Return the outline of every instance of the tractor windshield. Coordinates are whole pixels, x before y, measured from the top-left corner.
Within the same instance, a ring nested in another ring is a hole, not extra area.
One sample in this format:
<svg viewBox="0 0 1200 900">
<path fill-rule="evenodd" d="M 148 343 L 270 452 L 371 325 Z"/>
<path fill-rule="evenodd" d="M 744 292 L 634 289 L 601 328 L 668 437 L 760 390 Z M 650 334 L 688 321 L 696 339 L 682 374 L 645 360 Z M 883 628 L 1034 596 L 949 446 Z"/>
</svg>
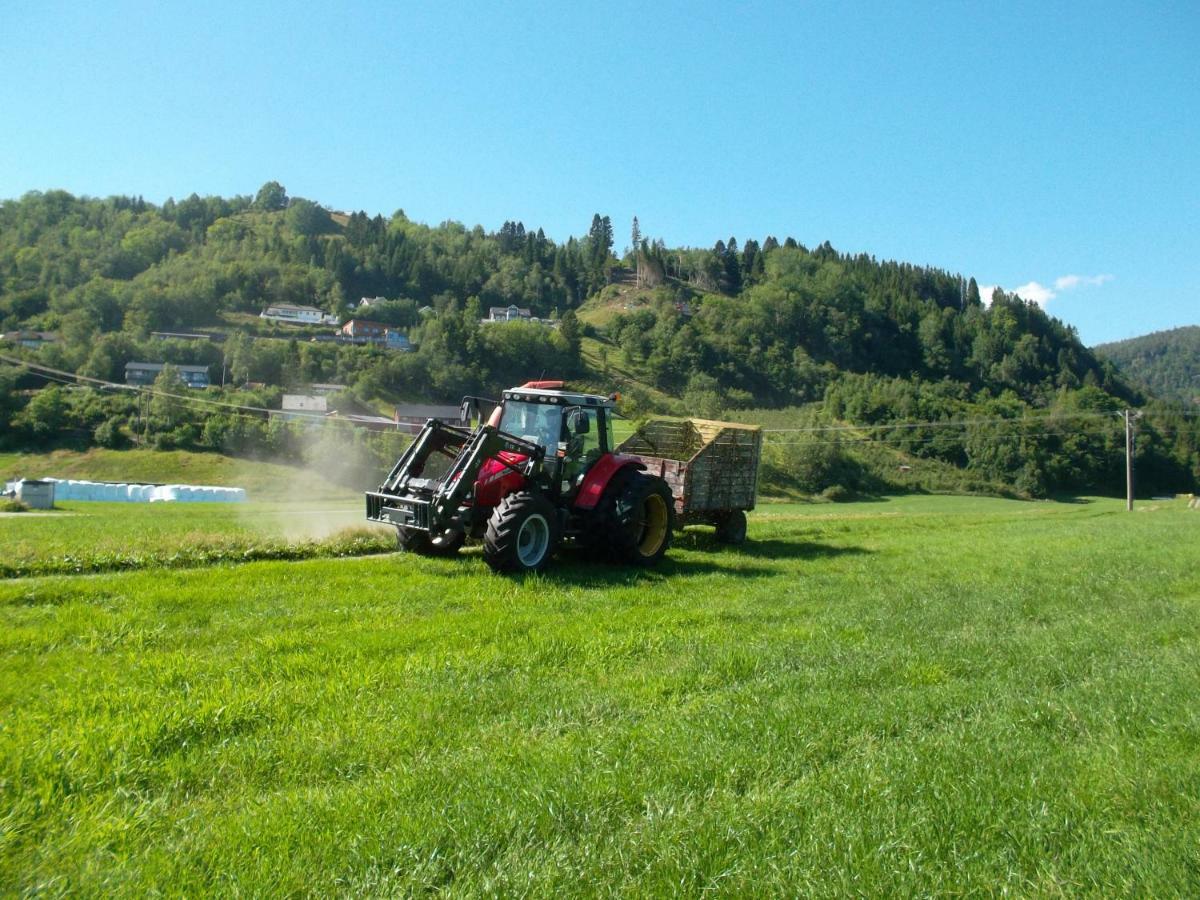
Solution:
<svg viewBox="0 0 1200 900">
<path fill-rule="evenodd" d="M 554 405 L 519 401 L 506 401 L 499 427 L 501 431 L 540 445 L 552 455 L 561 439 L 561 417 L 562 408 Z"/>
</svg>

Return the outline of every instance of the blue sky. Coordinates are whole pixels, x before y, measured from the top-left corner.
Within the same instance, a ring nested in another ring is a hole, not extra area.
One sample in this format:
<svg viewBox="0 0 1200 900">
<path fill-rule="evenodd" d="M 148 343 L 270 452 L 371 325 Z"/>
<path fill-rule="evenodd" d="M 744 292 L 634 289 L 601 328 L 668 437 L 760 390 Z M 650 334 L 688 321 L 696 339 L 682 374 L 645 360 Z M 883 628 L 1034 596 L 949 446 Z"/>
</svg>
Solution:
<svg viewBox="0 0 1200 900">
<path fill-rule="evenodd" d="M 401 207 L 414 220 L 434 223 L 450 218 L 492 229 L 516 218 L 558 240 L 585 232 L 595 211 L 612 216 L 620 248 L 636 213 L 645 233 L 673 244 L 711 246 L 717 239 L 777 236 L 962 272 L 1037 300 L 1092 344 L 1200 321 L 1200 4 L 1190 3 L 876 4 L 679 4 L 533 5 L 205 3 L 8 3 L 0 19 L 0 199 L 55 187 L 93 196 L 137 193 L 154 202 L 190 194 L 252 194 L 267 179 L 328 206 L 388 214 Z"/>
</svg>

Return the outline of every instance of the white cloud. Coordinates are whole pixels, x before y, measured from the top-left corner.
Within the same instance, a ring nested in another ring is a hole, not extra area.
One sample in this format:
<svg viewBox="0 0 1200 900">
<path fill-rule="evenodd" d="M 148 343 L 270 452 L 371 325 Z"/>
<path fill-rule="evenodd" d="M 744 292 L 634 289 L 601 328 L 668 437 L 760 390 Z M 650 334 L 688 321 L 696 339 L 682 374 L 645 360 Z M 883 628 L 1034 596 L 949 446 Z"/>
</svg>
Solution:
<svg viewBox="0 0 1200 900">
<path fill-rule="evenodd" d="M 1031 281 L 1014 289 L 1013 292 L 1024 300 L 1032 302 L 1044 308 L 1048 302 L 1057 296 L 1055 291 L 1035 281 Z"/>
<path fill-rule="evenodd" d="M 1060 291 L 1073 289 L 1080 286 L 1099 286 L 1113 280 L 1114 276 L 1110 274 L 1102 274 L 1091 276 L 1083 276 L 1071 274 L 1057 278 L 1054 283 L 1055 289 Z"/>
<path fill-rule="evenodd" d="M 1081 287 L 1098 287 L 1114 280 L 1113 274 L 1087 275 L 1068 274 L 1055 279 L 1052 288 L 1033 280 L 1010 290 L 1004 289 L 1008 293 L 1016 295 L 1043 308 L 1061 292 L 1071 291 Z M 992 293 L 997 285 L 979 285 L 981 298 L 985 306 L 990 306 Z"/>
</svg>

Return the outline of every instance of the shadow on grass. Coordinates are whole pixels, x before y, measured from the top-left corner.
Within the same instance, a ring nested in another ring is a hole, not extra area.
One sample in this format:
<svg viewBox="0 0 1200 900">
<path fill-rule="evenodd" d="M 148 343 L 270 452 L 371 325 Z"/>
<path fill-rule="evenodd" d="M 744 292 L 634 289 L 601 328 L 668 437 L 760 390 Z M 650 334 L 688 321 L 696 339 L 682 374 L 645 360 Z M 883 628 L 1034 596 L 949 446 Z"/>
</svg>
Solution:
<svg viewBox="0 0 1200 900">
<path fill-rule="evenodd" d="M 674 578 L 713 574 L 749 578 L 781 575 L 781 571 L 754 562 L 777 560 L 808 560 L 873 552 L 860 547 L 841 547 L 805 541 L 750 540 L 739 546 L 720 544 L 711 533 L 685 532 L 675 536 L 672 549 L 658 565 L 645 568 L 593 558 L 580 550 L 567 549 L 543 572 L 536 577 L 551 583 L 605 587 L 659 582 Z M 684 558 L 677 554 L 678 549 L 708 554 L 708 559 Z"/>
<path fill-rule="evenodd" d="M 718 541 L 713 533 L 708 531 L 687 531 L 677 535 L 673 543 L 676 548 L 708 553 L 733 559 L 744 557 L 772 560 L 776 559 L 801 560 L 870 553 L 874 551 L 855 546 L 837 546 L 802 540 L 748 539 L 741 545 L 727 545 Z"/>
<path fill-rule="evenodd" d="M 779 574 L 768 568 L 754 565 L 732 567 L 716 561 L 679 559 L 668 554 L 659 564 L 647 568 L 591 558 L 580 552 L 566 551 L 553 561 L 546 570 L 535 576 L 517 574 L 508 576 L 520 580 L 531 576 L 552 584 L 594 587 L 632 586 L 642 584 L 653 584 L 681 577 L 690 577 L 718 573 L 743 577 L 758 577 Z"/>
</svg>

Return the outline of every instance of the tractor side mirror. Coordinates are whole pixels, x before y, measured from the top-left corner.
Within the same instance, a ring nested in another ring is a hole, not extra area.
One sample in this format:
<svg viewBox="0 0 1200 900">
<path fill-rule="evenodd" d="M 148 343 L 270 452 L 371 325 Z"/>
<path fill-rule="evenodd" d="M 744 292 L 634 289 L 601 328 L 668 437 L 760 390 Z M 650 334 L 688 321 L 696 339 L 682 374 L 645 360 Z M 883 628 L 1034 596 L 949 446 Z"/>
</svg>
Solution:
<svg viewBox="0 0 1200 900">
<path fill-rule="evenodd" d="M 568 411 L 567 421 L 568 431 L 574 435 L 580 435 L 587 434 L 590 429 L 590 421 L 585 410 L 578 408 Z"/>
</svg>

